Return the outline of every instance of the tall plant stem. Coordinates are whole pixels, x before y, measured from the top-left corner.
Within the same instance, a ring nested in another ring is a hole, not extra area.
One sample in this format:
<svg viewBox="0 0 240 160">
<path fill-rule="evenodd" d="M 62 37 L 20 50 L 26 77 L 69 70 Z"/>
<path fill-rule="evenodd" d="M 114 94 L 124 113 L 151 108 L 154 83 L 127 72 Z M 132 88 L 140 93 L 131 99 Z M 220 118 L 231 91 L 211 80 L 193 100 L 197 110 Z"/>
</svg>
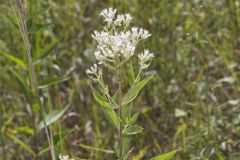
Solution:
<svg viewBox="0 0 240 160">
<path fill-rule="evenodd" d="M 119 99 L 118 103 L 119 109 L 119 116 L 121 120 L 122 118 L 122 91 L 121 76 L 121 68 L 119 65 L 118 70 L 118 78 L 119 94 Z M 122 136 L 123 125 L 121 121 L 120 121 L 119 136 L 119 159 L 122 160 L 123 158 L 123 134 Z"/>
<path fill-rule="evenodd" d="M 38 82 L 35 70 L 35 67 L 33 63 L 31 46 L 30 43 L 27 30 L 26 21 L 25 10 L 23 4 L 21 0 L 16 0 L 18 13 L 20 18 L 19 22 L 19 25 L 24 43 L 26 50 L 27 54 L 28 68 L 31 86 L 31 87 L 33 90 L 34 97 L 40 107 L 40 115 L 44 122 L 45 130 L 47 137 L 48 142 L 50 149 L 52 160 L 55 160 L 55 154 L 53 145 L 50 137 L 51 135 L 50 131 L 47 127 L 46 122 L 44 116 L 43 108 L 42 104 L 40 100 L 40 94 L 38 88 Z M 36 160 L 38 159 L 38 149 L 37 138 L 37 134 L 36 117 L 34 111 L 32 112 L 33 126 L 35 134 L 34 138 L 35 148 Z"/>
</svg>

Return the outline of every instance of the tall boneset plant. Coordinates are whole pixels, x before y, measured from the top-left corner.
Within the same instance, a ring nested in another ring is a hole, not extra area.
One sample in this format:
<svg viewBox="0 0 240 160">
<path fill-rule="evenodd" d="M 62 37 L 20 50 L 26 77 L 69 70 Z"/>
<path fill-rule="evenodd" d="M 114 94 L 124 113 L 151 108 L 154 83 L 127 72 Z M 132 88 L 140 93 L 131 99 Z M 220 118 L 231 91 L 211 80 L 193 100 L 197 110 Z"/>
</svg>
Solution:
<svg viewBox="0 0 240 160">
<path fill-rule="evenodd" d="M 115 128 L 118 133 L 118 144 L 116 150 L 116 155 L 119 160 L 127 160 L 132 149 L 131 148 L 130 143 L 132 136 L 142 131 L 144 129 L 136 124 L 138 113 L 132 113 L 133 102 L 136 98 L 143 87 L 153 78 L 153 73 L 147 76 L 143 73 L 147 70 L 154 55 L 146 49 L 141 53 L 137 52 L 136 49 L 139 42 L 145 40 L 151 36 L 147 30 L 136 27 L 131 27 L 132 16 L 129 14 L 116 14 L 116 9 L 109 8 L 104 10 L 100 13 L 106 23 L 102 31 L 94 31 L 92 37 L 97 43 L 97 48 L 94 54 L 97 61 L 91 68 L 86 70 L 87 73 L 93 85 L 91 85 L 94 99 L 100 104 L 106 117 Z M 133 61 L 137 58 L 138 60 L 138 65 L 133 67 Z M 112 78 L 104 78 L 106 77 L 110 77 Z M 109 81 L 105 80 L 109 79 Z"/>
</svg>

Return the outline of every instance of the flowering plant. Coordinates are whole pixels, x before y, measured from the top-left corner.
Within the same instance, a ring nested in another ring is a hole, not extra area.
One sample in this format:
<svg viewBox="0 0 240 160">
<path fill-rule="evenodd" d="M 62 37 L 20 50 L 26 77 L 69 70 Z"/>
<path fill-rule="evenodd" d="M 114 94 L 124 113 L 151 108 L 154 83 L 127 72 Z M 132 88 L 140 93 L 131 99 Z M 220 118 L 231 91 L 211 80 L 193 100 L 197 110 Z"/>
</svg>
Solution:
<svg viewBox="0 0 240 160">
<path fill-rule="evenodd" d="M 86 70 L 86 72 L 93 83 L 92 88 L 94 98 L 101 106 L 105 115 L 110 122 L 118 131 L 118 144 L 116 150 L 116 155 L 119 160 L 126 160 L 131 152 L 130 143 L 132 136 L 142 131 L 144 129 L 135 123 L 138 117 L 138 113 L 133 114 L 132 111 L 133 104 L 132 103 L 136 98 L 143 87 L 153 78 L 153 74 L 146 76 L 142 74 L 149 66 L 154 55 L 146 49 L 136 57 L 136 49 L 139 42 L 146 39 L 152 35 L 147 30 L 136 27 L 131 27 L 130 25 L 133 18 L 130 14 L 116 14 L 116 9 L 109 8 L 104 10 L 100 14 L 106 23 L 102 31 L 94 31 L 91 37 L 97 41 L 97 49 L 94 54 L 97 61 L 93 66 Z M 114 85 L 110 86 L 110 82 L 106 83 L 107 75 L 111 75 L 111 79 Z M 134 67 L 132 62 L 136 58 L 138 58 L 138 66 Z M 108 72 L 113 74 L 104 74 L 103 69 L 107 69 Z M 137 74 L 135 74 L 135 70 L 137 70 Z"/>
</svg>

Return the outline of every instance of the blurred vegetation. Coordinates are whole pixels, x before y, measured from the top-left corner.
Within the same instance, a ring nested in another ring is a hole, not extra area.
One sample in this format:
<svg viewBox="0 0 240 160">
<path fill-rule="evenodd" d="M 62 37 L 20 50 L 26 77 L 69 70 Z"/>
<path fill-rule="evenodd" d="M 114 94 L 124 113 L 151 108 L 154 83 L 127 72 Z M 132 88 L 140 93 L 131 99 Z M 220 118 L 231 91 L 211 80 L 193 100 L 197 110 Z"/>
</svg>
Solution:
<svg viewBox="0 0 240 160">
<path fill-rule="evenodd" d="M 240 2 L 236 0 L 193 0 L 189 1 L 181 0 L 81 0 L 28 0 L 27 4 L 27 25 L 38 79 L 42 88 L 40 93 L 46 115 L 54 110 L 61 108 L 71 101 L 71 106 L 58 121 L 51 126 L 56 153 L 66 153 L 74 157 L 91 160 L 113 159 L 114 141 L 117 136 L 109 126 L 101 110 L 92 98 L 91 91 L 85 71 L 95 60 L 93 55 L 96 45 L 91 37 L 91 33 L 101 27 L 99 13 L 103 8 L 114 7 L 121 13 L 130 12 L 134 17 L 134 24 L 149 30 L 152 35 L 149 41 L 138 48 L 148 48 L 157 55 L 150 68 L 158 74 L 153 81 L 146 87 L 134 105 L 134 109 L 140 113 L 139 124 L 144 127 L 144 131 L 136 137 L 134 143 L 133 160 L 148 159 L 160 153 L 164 153 L 174 149 L 180 150 L 174 160 L 239 160 L 240 154 L 240 61 Z M 1 0 L 0 5 L 0 117 L 1 138 L 0 160 L 32 159 L 34 130 L 32 126 L 31 111 L 21 79 L 25 79 L 28 84 L 26 66 L 17 60 L 21 59 L 27 65 L 27 59 L 23 42 L 13 10 L 14 6 L 7 0 Z M 49 159 L 50 155 L 47 150 L 47 140 L 43 130 L 37 131 L 39 156 L 42 160 Z M 44 82 L 54 77 L 61 77 L 58 82 L 48 86 L 44 86 Z M 37 115 L 37 121 L 41 122 L 41 117 Z M 19 59 L 14 61 L 9 55 Z M 38 105 L 33 109 L 38 110 Z"/>
</svg>

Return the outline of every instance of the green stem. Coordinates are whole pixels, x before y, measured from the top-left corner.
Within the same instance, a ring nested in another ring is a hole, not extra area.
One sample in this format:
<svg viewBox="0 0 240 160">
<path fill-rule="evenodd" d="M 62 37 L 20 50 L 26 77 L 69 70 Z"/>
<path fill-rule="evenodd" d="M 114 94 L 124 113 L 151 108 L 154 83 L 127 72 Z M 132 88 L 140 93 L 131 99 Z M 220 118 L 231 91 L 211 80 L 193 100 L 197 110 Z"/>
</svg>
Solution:
<svg viewBox="0 0 240 160">
<path fill-rule="evenodd" d="M 118 78 L 119 94 L 119 99 L 118 103 L 119 111 L 119 116 L 121 120 L 122 118 L 122 92 L 121 77 L 121 69 L 119 65 L 118 72 Z M 119 136 L 119 154 L 120 152 L 119 156 L 120 160 L 124 159 L 123 158 L 123 134 L 122 135 L 123 125 L 121 121 L 120 121 Z"/>
<path fill-rule="evenodd" d="M 141 67 L 137 75 L 136 79 L 135 79 L 131 88 L 137 83 L 139 79 L 143 69 L 141 68 L 143 67 Z"/>
</svg>

